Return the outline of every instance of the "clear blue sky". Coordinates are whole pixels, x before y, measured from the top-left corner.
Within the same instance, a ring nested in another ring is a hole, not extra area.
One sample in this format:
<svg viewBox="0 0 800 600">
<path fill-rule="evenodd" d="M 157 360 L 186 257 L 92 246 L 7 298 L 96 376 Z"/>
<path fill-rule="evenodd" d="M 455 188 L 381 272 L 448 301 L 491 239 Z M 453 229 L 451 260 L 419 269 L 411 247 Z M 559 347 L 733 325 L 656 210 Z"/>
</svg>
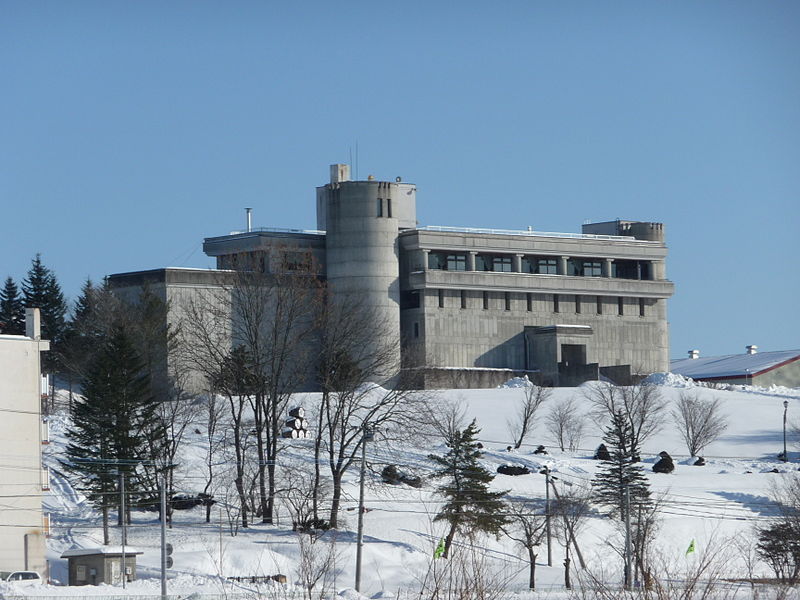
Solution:
<svg viewBox="0 0 800 600">
<path fill-rule="evenodd" d="M 55 270 L 67 294 L 74 299 L 84 278 L 165 266 L 212 266 L 201 250 L 202 239 L 243 227 L 245 206 L 254 206 L 254 226 L 315 228 L 314 187 L 327 182 L 329 163 L 348 161 L 357 144 L 360 174 L 417 183 L 420 224 L 578 231 L 583 220 L 638 219 L 665 222 L 669 246 L 668 275 L 677 285 L 669 305 L 673 357 L 699 347 L 704 355 L 737 353 L 753 342 L 763 350 L 800 348 L 800 272 L 798 266 L 800 211 L 800 1 L 648 1 L 364 2 L 49 1 L 5 0 L 0 2 L 0 198 L 2 221 L 0 275 L 22 279 L 36 251 Z"/>
</svg>

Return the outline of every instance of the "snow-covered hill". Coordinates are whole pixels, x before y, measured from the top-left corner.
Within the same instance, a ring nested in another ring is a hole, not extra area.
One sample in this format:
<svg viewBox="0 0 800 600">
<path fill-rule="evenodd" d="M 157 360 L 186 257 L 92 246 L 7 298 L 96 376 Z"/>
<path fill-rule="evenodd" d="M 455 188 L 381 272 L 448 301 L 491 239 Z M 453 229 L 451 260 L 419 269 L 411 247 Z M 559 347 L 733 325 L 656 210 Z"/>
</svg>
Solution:
<svg viewBox="0 0 800 600">
<path fill-rule="evenodd" d="M 790 464 L 776 459 L 783 442 L 783 402 L 787 399 L 789 420 L 800 420 L 800 390 L 783 388 L 714 390 L 700 387 L 678 376 L 662 374 L 652 377 L 660 387 L 665 414 L 681 393 L 690 390 L 705 398 L 718 398 L 731 423 L 727 431 L 704 451 L 706 466 L 694 466 L 671 418 L 644 446 L 643 460 L 653 490 L 663 495 L 658 550 L 678 571 L 688 569 L 712 548 L 726 547 L 726 575 L 731 578 L 746 576 L 744 556 L 732 546 L 733 536 L 752 536 L 752 528 L 774 514 L 768 496 L 773 480 L 798 467 L 799 449 L 790 437 Z M 307 552 L 308 537 L 293 533 L 287 509 L 281 505 L 276 526 L 255 525 L 231 537 L 225 510 L 215 506 L 211 523 L 205 523 L 202 508 L 176 512 L 176 523 L 167 536 L 175 548 L 175 566 L 170 571 L 170 593 L 242 591 L 249 585 L 224 583 L 226 577 L 285 574 L 290 582 L 299 582 L 302 559 L 313 555 L 319 560 L 335 537 L 328 589 L 339 591 L 354 586 L 357 472 L 354 468 L 345 477 L 344 530 L 322 536 L 314 553 Z M 432 519 L 441 503 L 429 482 L 420 489 L 382 484 L 379 473 L 383 464 L 393 463 L 426 476 L 433 468 L 426 455 L 445 452 L 441 442 L 432 442 L 423 448 L 386 448 L 377 443 L 368 446 L 368 472 L 362 590 L 366 596 L 387 595 L 418 589 L 421 581 L 430 576 L 433 551 L 446 528 Z M 507 490 L 514 499 L 543 499 L 546 479 L 538 471 L 547 466 L 561 482 L 589 485 L 599 463 L 591 458 L 602 437 L 602 426 L 591 416 L 579 450 L 567 453 L 556 449 L 542 422 L 550 407 L 573 397 L 587 415 L 590 407 L 584 388 L 558 388 L 538 414 L 535 429 L 518 452 L 506 450 L 511 441 L 507 422 L 513 418 L 525 391 L 513 380 L 503 388 L 487 390 L 456 390 L 437 392 L 430 401 L 435 404 L 458 403 L 468 420 L 476 418 L 485 452 L 482 463 L 493 472 L 500 464 L 513 463 L 528 466 L 532 474 L 516 477 L 497 475 L 493 488 Z M 53 534 L 48 544 L 52 579 L 66 582 L 66 561 L 59 556 L 69 548 L 98 546 L 102 540 L 99 514 L 75 489 L 57 461 L 64 449 L 64 433 L 69 424 L 65 415 L 51 420 L 51 442 L 46 459 L 51 469 L 51 491 L 46 495 L 45 510 L 52 514 Z M 155 512 L 137 512 L 127 542 L 144 553 L 138 558 L 140 581 L 128 586 L 128 593 L 158 594 L 159 527 Z M 577 539 L 591 571 L 617 581 L 622 564 L 614 549 L 619 543 L 610 520 L 597 512 Z M 480 553 L 509 590 L 520 591 L 527 589 L 526 554 L 511 539 L 480 539 Z M 180 485 L 189 492 L 201 490 L 202 435 L 190 428 L 182 458 Z M 545 549 L 538 556 L 537 583 L 543 597 L 562 597 L 564 548 L 555 542 L 553 567 L 547 567 Z M 309 470 L 312 440 L 294 440 L 280 460 L 280 469 Z M 108 587 L 74 590 L 46 586 L 26 593 L 86 595 L 111 592 Z M 675 459 L 676 470 L 668 475 L 651 473 L 650 468 L 664 449 Z M 684 551 L 694 539 L 698 552 L 687 556 Z M 547 446 L 548 455 L 532 453 L 539 444 Z M 761 564 L 756 572 L 767 577 L 770 571 Z"/>
</svg>

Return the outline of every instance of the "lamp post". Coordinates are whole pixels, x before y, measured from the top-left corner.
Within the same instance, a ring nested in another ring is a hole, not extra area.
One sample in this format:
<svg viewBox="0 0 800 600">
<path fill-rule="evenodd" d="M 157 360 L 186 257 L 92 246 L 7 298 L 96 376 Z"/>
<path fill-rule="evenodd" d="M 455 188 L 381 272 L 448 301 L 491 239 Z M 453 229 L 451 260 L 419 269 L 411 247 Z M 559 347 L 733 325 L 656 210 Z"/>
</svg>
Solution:
<svg viewBox="0 0 800 600">
<path fill-rule="evenodd" d="M 356 554 L 355 590 L 360 592 L 363 536 L 364 496 L 365 473 L 366 461 L 366 442 L 374 439 L 374 431 L 370 426 L 365 423 L 362 427 L 363 431 L 362 437 L 360 479 L 360 483 L 358 515 L 358 524 Z"/>
<path fill-rule="evenodd" d="M 787 448 L 786 441 L 786 426 L 787 420 L 788 400 L 784 400 L 783 404 L 784 408 L 783 419 L 783 451 L 782 460 L 787 463 L 788 460 Z"/>
</svg>

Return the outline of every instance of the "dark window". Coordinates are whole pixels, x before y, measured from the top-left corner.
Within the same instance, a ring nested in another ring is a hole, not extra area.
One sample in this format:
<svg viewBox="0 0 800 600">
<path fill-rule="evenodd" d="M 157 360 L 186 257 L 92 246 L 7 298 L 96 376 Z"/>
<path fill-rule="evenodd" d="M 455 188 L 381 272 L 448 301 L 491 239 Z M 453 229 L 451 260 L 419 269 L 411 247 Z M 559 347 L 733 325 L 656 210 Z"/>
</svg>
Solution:
<svg viewBox="0 0 800 600">
<path fill-rule="evenodd" d="M 582 261 L 574 259 L 567 259 L 567 275 L 572 276 L 578 276 L 582 275 Z"/>
<path fill-rule="evenodd" d="M 542 258 L 537 260 L 537 274 L 558 274 L 557 260 L 548 258 Z"/>
<path fill-rule="evenodd" d="M 480 254 L 475 255 L 475 271 L 491 271 L 491 258 L 492 257 Z"/>
<path fill-rule="evenodd" d="M 639 298 L 639 316 L 641 317 L 645 317 L 646 315 L 646 302 L 644 298 Z"/>
<path fill-rule="evenodd" d="M 407 309 L 420 308 L 421 304 L 419 291 L 415 290 L 407 291 L 401 292 L 400 301 L 400 309 Z"/>
<path fill-rule="evenodd" d="M 594 261 L 583 261 L 583 276 L 590 277 L 598 277 L 602 276 L 602 266 L 600 262 Z"/>
<path fill-rule="evenodd" d="M 596 299 L 596 310 L 598 315 L 604 314 L 603 313 L 603 301 L 602 296 L 597 296 Z"/>
<path fill-rule="evenodd" d="M 640 264 L 640 272 L 642 280 L 653 280 L 652 266 L 650 262 L 644 261 L 643 260 Z"/>
<path fill-rule="evenodd" d="M 387 216 L 388 218 L 392 218 L 392 203 L 391 198 L 387 199 Z"/>
<path fill-rule="evenodd" d="M 429 269 L 437 270 L 466 271 L 466 255 L 462 254 L 450 254 L 438 252 L 430 252 L 428 260 Z"/>
<path fill-rule="evenodd" d="M 419 324 L 418 322 L 414 322 L 413 327 L 413 332 L 414 338 L 418 338 L 419 336 Z"/>
<path fill-rule="evenodd" d="M 525 256 L 521 260 L 521 269 L 522 273 L 536 273 L 536 265 L 535 260 L 529 257 Z"/>
<path fill-rule="evenodd" d="M 453 271 L 466 271 L 466 256 L 462 254 L 449 254 L 446 258 L 446 269 Z"/>
<path fill-rule="evenodd" d="M 624 298 L 622 297 L 618 297 L 618 315 L 620 316 L 624 316 Z"/>
<path fill-rule="evenodd" d="M 483 293 L 483 309 L 485 310 L 489 308 L 489 294 L 486 290 Z"/>
<path fill-rule="evenodd" d="M 439 289 L 438 292 L 438 304 L 439 308 L 444 308 L 445 304 L 445 300 L 444 291 L 443 289 Z"/>
<path fill-rule="evenodd" d="M 511 310 L 511 293 L 509 292 L 505 292 L 504 296 L 505 308 L 506 312 Z"/>
<path fill-rule="evenodd" d="M 527 293 L 526 295 L 527 309 L 528 312 L 531 312 L 533 308 L 533 294 L 531 293 Z"/>
<path fill-rule="evenodd" d="M 465 290 L 461 290 L 461 308 L 466 310 L 467 306 L 467 291 Z"/>
<path fill-rule="evenodd" d="M 622 260 L 616 260 L 612 265 L 612 277 L 627 279 L 638 279 L 641 277 L 639 263 L 638 261 Z"/>
<path fill-rule="evenodd" d="M 496 272 L 512 272 L 512 257 L 508 256 L 495 256 L 492 260 L 492 270 Z"/>
<path fill-rule="evenodd" d="M 559 299 L 560 301 L 559 296 L 558 294 L 554 294 L 553 297 L 553 311 L 554 313 L 558 313 L 560 312 L 560 308 L 559 303 L 560 305 Z"/>
<path fill-rule="evenodd" d="M 377 198 L 377 216 L 382 218 L 383 214 L 383 202 L 381 198 Z"/>
<path fill-rule="evenodd" d="M 579 295 L 575 295 L 575 308 L 576 314 L 580 314 L 581 312 L 581 298 Z"/>
</svg>

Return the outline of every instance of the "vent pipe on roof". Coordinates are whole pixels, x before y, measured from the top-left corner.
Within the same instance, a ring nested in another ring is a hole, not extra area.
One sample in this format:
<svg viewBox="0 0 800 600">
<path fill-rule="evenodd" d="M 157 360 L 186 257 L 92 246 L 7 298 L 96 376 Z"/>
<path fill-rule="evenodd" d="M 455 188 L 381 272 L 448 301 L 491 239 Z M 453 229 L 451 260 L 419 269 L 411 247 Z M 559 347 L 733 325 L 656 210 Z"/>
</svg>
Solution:
<svg viewBox="0 0 800 600">
<path fill-rule="evenodd" d="M 246 212 L 246 230 L 248 233 L 252 231 L 252 227 L 251 214 L 252 208 L 245 208 Z"/>
<path fill-rule="evenodd" d="M 700 356 L 700 350 L 698 349 L 688 350 L 688 357 L 691 359 L 698 359 Z"/>
<path fill-rule="evenodd" d="M 746 346 L 746 352 L 748 355 L 752 355 L 757 353 L 758 347 L 757 345 L 750 345 Z"/>
</svg>

